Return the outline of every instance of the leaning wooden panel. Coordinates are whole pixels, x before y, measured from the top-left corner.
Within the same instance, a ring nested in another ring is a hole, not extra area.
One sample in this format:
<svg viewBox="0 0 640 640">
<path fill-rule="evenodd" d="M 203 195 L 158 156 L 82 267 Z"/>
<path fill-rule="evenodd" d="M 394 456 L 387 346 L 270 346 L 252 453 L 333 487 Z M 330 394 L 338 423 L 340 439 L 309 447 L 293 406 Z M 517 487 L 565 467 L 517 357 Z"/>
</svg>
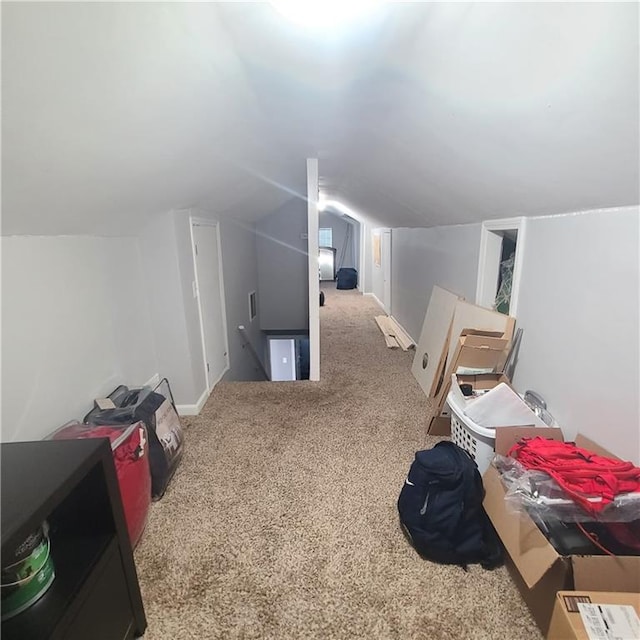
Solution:
<svg viewBox="0 0 640 640">
<path fill-rule="evenodd" d="M 442 359 L 448 348 L 448 337 L 457 302 L 462 299 L 459 296 L 438 286 L 434 286 L 427 310 L 412 366 L 412 372 L 424 392 L 428 396 L 432 395 L 432 391 L 438 370 L 443 368 Z"/>
<path fill-rule="evenodd" d="M 388 348 L 398 348 L 399 346 L 395 338 L 392 336 L 384 335 L 385 341 Z"/>
<path fill-rule="evenodd" d="M 393 333 L 401 348 L 405 351 L 411 348 L 415 344 L 411 338 L 393 317 L 389 317 L 389 326 L 393 328 Z"/>
<path fill-rule="evenodd" d="M 385 334 L 394 338 L 398 346 L 404 351 L 408 350 L 399 337 L 399 330 L 396 324 L 391 317 L 387 316 L 382 319 L 382 323 L 384 327 Z"/>
<path fill-rule="evenodd" d="M 374 319 L 380 330 L 383 334 L 387 336 L 388 332 L 386 328 L 385 320 L 386 316 L 376 316 Z"/>
</svg>

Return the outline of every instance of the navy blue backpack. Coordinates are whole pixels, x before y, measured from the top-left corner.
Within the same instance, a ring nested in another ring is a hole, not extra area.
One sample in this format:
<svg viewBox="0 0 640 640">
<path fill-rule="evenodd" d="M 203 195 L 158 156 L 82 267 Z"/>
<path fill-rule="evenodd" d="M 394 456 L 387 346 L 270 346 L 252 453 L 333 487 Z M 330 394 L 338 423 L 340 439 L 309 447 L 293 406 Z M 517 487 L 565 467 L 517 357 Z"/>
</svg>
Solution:
<svg viewBox="0 0 640 640">
<path fill-rule="evenodd" d="M 467 565 L 477 563 L 488 569 L 501 565 L 503 558 L 500 541 L 483 507 L 484 490 L 481 477 L 475 462 L 465 450 L 450 442 L 438 442 L 432 449 L 417 452 L 398 500 L 398 509 L 403 530 L 416 551 L 425 559 L 447 564 Z"/>
</svg>

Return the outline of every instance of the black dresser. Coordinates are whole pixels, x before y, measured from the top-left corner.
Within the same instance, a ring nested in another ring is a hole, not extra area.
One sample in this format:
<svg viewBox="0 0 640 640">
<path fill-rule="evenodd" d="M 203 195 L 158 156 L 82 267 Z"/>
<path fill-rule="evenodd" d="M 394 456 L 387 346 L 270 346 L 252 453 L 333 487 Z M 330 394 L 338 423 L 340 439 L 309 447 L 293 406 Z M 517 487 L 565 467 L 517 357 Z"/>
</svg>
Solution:
<svg viewBox="0 0 640 640">
<path fill-rule="evenodd" d="M 46 520 L 49 526 L 50 546 L 56 577 L 44 595 L 28 609 L 1 623 L 2 640 L 126 640 L 143 635 L 146 621 L 109 441 L 103 439 L 1 443 L 1 534 L 2 558 L 7 557 L 35 530 Z"/>
</svg>

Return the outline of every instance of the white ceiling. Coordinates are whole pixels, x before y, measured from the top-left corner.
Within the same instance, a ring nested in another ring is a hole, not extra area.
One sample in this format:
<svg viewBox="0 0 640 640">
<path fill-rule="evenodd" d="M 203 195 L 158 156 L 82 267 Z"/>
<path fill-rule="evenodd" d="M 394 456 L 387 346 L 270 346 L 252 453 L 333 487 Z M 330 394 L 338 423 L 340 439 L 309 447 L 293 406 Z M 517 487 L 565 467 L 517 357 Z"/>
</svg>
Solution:
<svg viewBox="0 0 640 640">
<path fill-rule="evenodd" d="M 323 193 L 388 226 L 426 226 L 639 203 L 639 53 L 637 4 L 517 3 L 404 3 L 384 6 L 353 29 L 334 32 L 305 31 L 284 21 L 268 3 L 2 3 L 2 86 L 3 234 L 126 233 L 147 216 L 174 208 L 198 207 L 254 221 L 305 188 L 305 156 L 319 156 Z"/>
</svg>

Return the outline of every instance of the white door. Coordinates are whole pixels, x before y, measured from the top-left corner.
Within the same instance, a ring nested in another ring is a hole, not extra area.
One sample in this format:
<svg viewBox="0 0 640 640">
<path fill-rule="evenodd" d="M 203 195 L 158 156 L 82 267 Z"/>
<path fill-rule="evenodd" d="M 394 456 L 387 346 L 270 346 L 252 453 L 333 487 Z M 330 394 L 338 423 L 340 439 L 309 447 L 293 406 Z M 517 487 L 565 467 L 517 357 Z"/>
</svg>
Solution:
<svg viewBox="0 0 640 640">
<path fill-rule="evenodd" d="M 228 365 L 228 353 L 222 281 L 221 275 L 222 269 L 217 225 L 201 224 L 193 221 L 192 226 L 196 272 L 196 288 L 200 311 L 205 370 L 208 388 L 212 389 L 224 373 Z"/>
<path fill-rule="evenodd" d="M 384 298 L 383 303 L 385 312 L 391 316 L 391 230 L 382 231 L 381 244 L 381 265 L 383 277 L 383 286 Z"/>
</svg>

